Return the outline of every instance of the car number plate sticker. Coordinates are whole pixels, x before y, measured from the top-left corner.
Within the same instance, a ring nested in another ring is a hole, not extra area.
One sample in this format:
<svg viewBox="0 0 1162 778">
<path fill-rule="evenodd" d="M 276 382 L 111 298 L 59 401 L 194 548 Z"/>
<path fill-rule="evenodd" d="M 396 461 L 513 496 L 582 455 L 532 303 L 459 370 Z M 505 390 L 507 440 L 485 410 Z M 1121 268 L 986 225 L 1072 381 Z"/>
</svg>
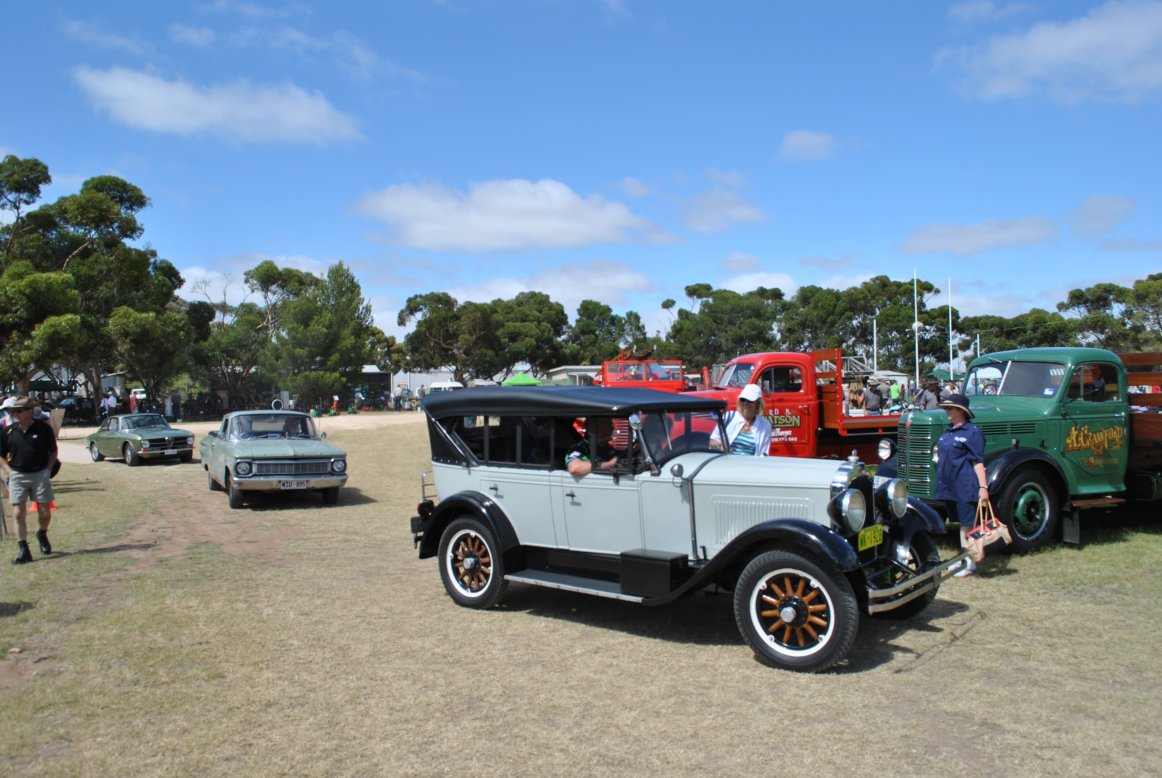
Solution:
<svg viewBox="0 0 1162 778">
<path fill-rule="evenodd" d="M 279 484 L 281 489 L 303 489 L 307 488 L 307 481 L 303 480 L 297 480 L 293 481 L 280 481 Z"/>
<path fill-rule="evenodd" d="M 858 535 L 858 550 L 861 551 L 878 546 L 883 542 L 883 526 L 880 524 L 875 524 L 861 530 Z"/>
<path fill-rule="evenodd" d="M 882 485 L 886 483 L 890 480 L 888 477 L 875 475 L 873 478 L 873 488 L 878 489 Z"/>
<path fill-rule="evenodd" d="M 175 449 L 165 449 L 164 452 L 165 455 L 173 455 L 177 454 L 177 450 Z"/>
</svg>

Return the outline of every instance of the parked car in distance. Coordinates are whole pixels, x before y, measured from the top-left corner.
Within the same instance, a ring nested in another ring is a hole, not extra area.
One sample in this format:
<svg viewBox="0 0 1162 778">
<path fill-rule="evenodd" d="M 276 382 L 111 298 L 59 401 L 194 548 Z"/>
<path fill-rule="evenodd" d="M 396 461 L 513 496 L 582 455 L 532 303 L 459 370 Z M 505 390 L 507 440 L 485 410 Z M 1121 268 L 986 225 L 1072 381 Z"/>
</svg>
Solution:
<svg viewBox="0 0 1162 778">
<path fill-rule="evenodd" d="M 457 381 L 434 381 L 427 389 L 427 393 L 431 394 L 443 392 L 448 392 L 463 389 L 464 385 Z"/>
<path fill-rule="evenodd" d="M 97 430 L 87 436 L 88 448 L 93 461 L 98 462 L 106 458 L 121 458 L 130 466 L 136 466 L 144 459 L 177 458 L 184 462 L 190 462 L 193 456 L 194 434 L 188 431 L 171 427 L 166 419 L 159 413 L 138 413 L 110 416 L 103 420 Z"/>
<path fill-rule="evenodd" d="M 336 504 L 340 488 L 347 482 L 346 451 L 325 441 L 325 434 L 319 434 L 312 418 L 304 412 L 273 411 L 237 411 L 226 414 L 218 429 L 203 437 L 199 445 L 200 458 L 208 477 L 209 488 L 213 491 L 226 490 L 231 509 L 243 507 L 246 492 L 319 491 L 325 504 Z"/>
<path fill-rule="evenodd" d="M 827 669 L 844 659 L 855 640 L 861 614 L 905 618 L 921 612 L 936 598 L 938 586 L 963 553 L 942 561 L 932 533 L 945 533 L 944 523 L 930 507 L 909 498 L 904 482 L 893 478 L 875 488 L 870 472 L 855 457 L 846 461 L 733 455 L 710 446 L 712 436 L 724 438 L 724 400 L 641 388 L 555 387 L 527 388 L 488 387 L 429 395 L 425 402 L 433 471 L 422 475 L 420 501 L 410 526 L 421 558 L 436 557 L 443 585 L 454 603 L 484 609 L 500 602 L 510 581 L 648 605 L 661 605 L 715 585 L 732 592 L 736 625 L 760 662 L 784 669 L 813 672 Z M 583 436 L 609 465 L 577 477 L 566 470 L 566 461 Z M 597 437 L 599 428 L 608 431 L 608 442 Z"/>
<path fill-rule="evenodd" d="M 90 398 L 69 395 L 55 403 L 55 407 L 64 410 L 64 422 L 78 424 L 91 423 L 95 418 L 94 401 Z"/>
</svg>

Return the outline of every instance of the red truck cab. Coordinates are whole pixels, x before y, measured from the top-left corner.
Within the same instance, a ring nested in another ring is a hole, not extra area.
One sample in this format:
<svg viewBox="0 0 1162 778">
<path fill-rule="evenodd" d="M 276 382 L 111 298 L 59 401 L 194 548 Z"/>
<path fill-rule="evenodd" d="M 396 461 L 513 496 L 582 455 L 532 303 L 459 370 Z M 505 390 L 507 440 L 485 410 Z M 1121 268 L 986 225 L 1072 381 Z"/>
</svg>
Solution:
<svg viewBox="0 0 1162 778">
<path fill-rule="evenodd" d="M 863 462 L 876 461 L 877 447 L 881 438 L 895 438 L 900 414 L 866 415 L 848 408 L 848 386 L 858 383 L 861 391 L 866 372 L 844 375 L 843 358 L 840 348 L 805 353 L 789 352 L 767 352 L 742 355 L 729 362 L 712 388 L 696 394 L 725 399 L 730 410 L 736 410 L 738 396 L 745 384 L 756 383 L 762 390 L 765 416 L 772 425 L 771 456 L 848 458 L 854 449 Z"/>
<path fill-rule="evenodd" d="M 653 359 L 651 350 L 636 352 L 627 349 L 622 351 L 616 359 L 603 362 L 601 372 L 594 380 L 594 384 L 616 388 L 638 387 L 673 392 L 683 392 L 689 389 L 681 360 Z"/>
</svg>

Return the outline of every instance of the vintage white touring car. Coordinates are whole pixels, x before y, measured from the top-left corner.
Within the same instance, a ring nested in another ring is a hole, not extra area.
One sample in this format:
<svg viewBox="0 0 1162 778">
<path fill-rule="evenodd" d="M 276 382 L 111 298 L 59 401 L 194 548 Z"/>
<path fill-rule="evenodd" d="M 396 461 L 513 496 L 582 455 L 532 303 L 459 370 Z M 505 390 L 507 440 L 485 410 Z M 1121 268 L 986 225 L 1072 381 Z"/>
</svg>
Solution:
<svg viewBox="0 0 1162 778">
<path fill-rule="evenodd" d="M 854 641 L 861 613 L 905 617 L 921 612 L 936 596 L 939 584 L 962 554 L 942 561 L 930 533 L 944 533 L 944 523 L 925 505 L 909 500 L 904 483 L 894 478 L 873 490 L 872 480 L 860 462 L 738 456 L 710 447 L 712 434 L 722 435 L 723 401 L 641 389 L 487 387 L 428 396 L 425 402 L 433 470 L 421 476 L 421 501 L 410 525 L 421 558 L 436 556 L 446 592 L 460 605 L 481 609 L 499 603 L 511 581 L 650 605 L 664 603 L 713 585 L 732 589 L 736 624 L 758 658 L 771 666 L 804 671 L 823 671 L 845 658 Z M 566 459 L 585 434 L 591 451 L 613 445 L 617 464 L 577 478 L 566 470 Z M 615 430 L 609 443 L 596 438 L 598 428 Z"/>
</svg>

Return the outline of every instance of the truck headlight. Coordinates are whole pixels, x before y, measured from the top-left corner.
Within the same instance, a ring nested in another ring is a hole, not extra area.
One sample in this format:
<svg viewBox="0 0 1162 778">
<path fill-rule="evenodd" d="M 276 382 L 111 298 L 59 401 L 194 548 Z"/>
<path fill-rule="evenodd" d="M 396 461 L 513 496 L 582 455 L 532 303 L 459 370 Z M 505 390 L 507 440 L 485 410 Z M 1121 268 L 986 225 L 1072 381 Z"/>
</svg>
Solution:
<svg viewBox="0 0 1162 778">
<path fill-rule="evenodd" d="M 333 472 L 339 474 L 344 473 L 346 469 L 346 464 L 345 460 L 337 459 L 332 461 L 331 467 Z"/>
<path fill-rule="evenodd" d="M 880 460 L 884 461 L 891 457 L 895 452 L 895 444 L 889 439 L 885 438 L 880 440 L 877 447 L 877 454 Z"/>
<path fill-rule="evenodd" d="M 235 466 L 235 474 L 239 476 L 248 476 L 252 473 L 253 467 L 252 463 L 245 461 L 238 461 Z"/>
<path fill-rule="evenodd" d="M 845 525 L 849 532 L 854 533 L 863 528 L 866 520 L 866 503 L 863 493 L 856 489 L 847 489 L 837 497 L 839 511 Z"/>
</svg>

